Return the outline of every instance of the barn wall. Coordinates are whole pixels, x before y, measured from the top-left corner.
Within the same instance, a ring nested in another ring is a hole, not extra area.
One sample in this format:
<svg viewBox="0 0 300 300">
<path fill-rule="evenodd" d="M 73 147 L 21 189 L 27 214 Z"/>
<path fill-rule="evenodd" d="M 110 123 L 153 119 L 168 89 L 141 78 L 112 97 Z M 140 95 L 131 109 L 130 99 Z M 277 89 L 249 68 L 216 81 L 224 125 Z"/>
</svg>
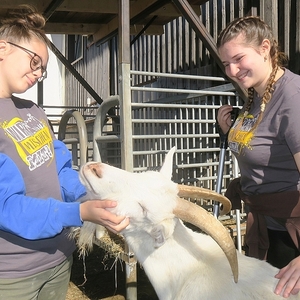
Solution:
<svg viewBox="0 0 300 300">
<path fill-rule="evenodd" d="M 134 70 L 175 73 L 220 75 L 220 70 L 215 64 L 207 50 L 186 21 L 181 17 L 164 26 L 165 33 L 160 36 L 142 36 L 131 46 L 132 68 Z M 211 35 L 215 39 L 222 28 L 230 21 L 237 17 L 250 14 L 259 15 L 270 23 L 277 37 L 281 50 L 287 54 L 289 59 L 289 68 L 296 73 L 300 73 L 300 12 L 300 3 L 296 0 L 267 0 L 263 1 L 235 0 L 210 0 L 201 6 L 201 20 Z M 117 88 L 118 84 L 117 68 L 118 64 L 117 50 L 118 42 L 116 37 L 108 42 L 96 44 L 88 48 L 86 38 L 84 42 L 84 58 L 78 61 L 74 65 L 77 70 L 104 100 L 110 95 L 118 94 Z M 67 70 L 66 81 L 66 105 L 85 105 L 87 100 L 90 96 L 71 74 Z M 142 76 L 133 83 L 138 85 L 149 84 L 154 78 Z"/>
</svg>

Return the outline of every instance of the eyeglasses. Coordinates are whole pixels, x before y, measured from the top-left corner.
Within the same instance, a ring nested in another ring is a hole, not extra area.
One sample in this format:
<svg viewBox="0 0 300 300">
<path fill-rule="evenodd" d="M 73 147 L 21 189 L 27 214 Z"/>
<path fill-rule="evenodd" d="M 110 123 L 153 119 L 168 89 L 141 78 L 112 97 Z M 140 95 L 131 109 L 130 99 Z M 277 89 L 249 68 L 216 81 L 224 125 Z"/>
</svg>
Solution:
<svg viewBox="0 0 300 300">
<path fill-rule="evenodd" d="M 23 47 L 18 45 L 11 42 L 6 42 L 14 46 L 19 48 L 27 53 L 31 56 L 30 64 L 30 68 L 34 71 L 41 69 L 42 73 L 42 76 L 38 78 L 38 81 L 41 82 L 45 79 L 47 78 L 47 71 L 42 65 L 42 59 L 39 55 L 34 52 Z"/>
</svg>

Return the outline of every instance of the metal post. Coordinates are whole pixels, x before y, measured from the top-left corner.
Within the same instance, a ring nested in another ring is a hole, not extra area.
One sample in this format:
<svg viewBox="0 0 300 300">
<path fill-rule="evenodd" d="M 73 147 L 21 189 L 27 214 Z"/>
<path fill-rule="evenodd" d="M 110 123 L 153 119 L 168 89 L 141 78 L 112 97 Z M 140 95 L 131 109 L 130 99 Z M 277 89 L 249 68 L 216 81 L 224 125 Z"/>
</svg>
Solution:
<svg viewBox="0 0 300 300">
<path fill-rule="evenodd" d="M 225 156 L 226 150 L 228 146 L 228 134 L 224 134 L 220 128 L 219 129 L 218 121 L 217 123 L 217 127 L 219 132 L 220 140 L 220 155 L 218 172 L 217 177 L 216 188 L 216 192 L 221 193 L 222 184 L 223 172 L 224 172 Z M 241 244 L 241 237 L 240 216 L 240 210 L 236 208 L 236 219 L 237 241 L 237 248 L 240 253 L 241 253 L 242 249 Z M 219 216 L 219 207 L 220 203 L 218 202 L 214 202 L 213 213 L 213 214 L 217 219 Z M 232 125 L 236 119 L 238 115 L 238 111 L 234 108 L 233 112 Z"/>
<path fill-rule="evenodd" d="M 44 102 L 43 89 L 44 85 L 43 87 L 43 82 L 38 82 L 37 87 L 37 104 L 42 107 L 43 107 Z"/>
<path fill-rule="evenodd" d="M 238 209 L 236 209 L 236 220 L 237 238 L 237 248 L 240 253 L 242 252 L 242 242 L 241 227 L 241 223 L 240 210 Z M 235 157 L 233 159 L 233 165 L 234 167 L 233 172 L 234 178 L 238 177 L 239 173 L 239 170 L 237 161 Z"/>
<path fill-rule="evenodd" d="M 130 68 L 130 19 L 129 0 L 120 0 L 119 15 L 119 84 L 120 106 L 120 121 L 121 125 L 120 129 L 121 143 L 121 148 L 122 168 L 128 171 L 133 172 L 133 157 L 132 134 L 131 100 Z"/>
<path fill-rule="evenodd" d="M 222 183 L 223 173 L 224 171 L 225 155 L 227 147 L 227 134 L 222 134 L 224 133 L 219 132 L 220 138 L 220 152 L 219 165 L 217 177 L 216 188 L 216 192 L 221 193 Z M 214 215 L 217 219 L 219 215 L 219 202 L 214 202 L 213 216 Z"/>
<path fill-rule="evenodd" d="M 121 152 L 121 158 L 122 168 L 131 172 L 133 171 L 133 157 L 132 134 L 131 100 L 130 67 L 130 11 L 129 0 L 119 0 L 119 71 L 119 84 L 120 106 L 120 124 Z M 127 271 L 126 282 L 126 300 L 137 300 L 137 273 L 136 264 L 126 266 Z M 126 252 L 130 253 L 131 249 L 126 244 Z"/>
</svg>

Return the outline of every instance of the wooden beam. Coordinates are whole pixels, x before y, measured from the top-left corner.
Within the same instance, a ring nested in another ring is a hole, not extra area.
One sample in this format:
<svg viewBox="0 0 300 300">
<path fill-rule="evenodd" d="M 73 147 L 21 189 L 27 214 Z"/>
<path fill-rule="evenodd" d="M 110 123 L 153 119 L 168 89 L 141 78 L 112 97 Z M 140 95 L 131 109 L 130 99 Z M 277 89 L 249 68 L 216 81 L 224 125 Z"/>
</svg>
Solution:
<svg viewBox="0 0 300 300">
<path fill-rule="evenodd" d="M 49 41 L 51 50 L 56 56 L 64 65 L 70 72 L 86 90 L 100 105 L 103 101 L 103 100 L 97 93 L 81 75 L 75 68 L 65 57 L 51 41 Z"/>
<path fill-rule="evenodd" d="M 278 10 L 277 1 L 269 0 L 265 0 L 260 2 L 260 16 L 271 28 L 276 40 L 278 40 L 278 29 L 277 18 Z"/>
<path fill-rule="evenodd" d="M 118 14 L 119 0 L 110 0 L 106 1 L 92 0 L 87 1 L 83 0 L 65 0 L 61 6 L 57 8 L 57 11 L 68 11 L 72 12 L 93 13 L 101 13 L 106 14 L 104 13 L 113 14 Z"/>
<path fill-rule="evenodd" d="M 143 34 L 144 35 L 161 35 L 164 33 L 164 29 L 163 26 L 159 25 L 150 25 L 145 31 Z M 130 33 L 131 35 L 135 35 L 142 31 L 144 27 L 144 25 L 134 25 L 130 26 Z"/>
<path fill-rule="evenodd" d="M 117 16 L 107 24 L 100 27 L 98 31 L 93 34 L 89 39 L 90 43 L 90 45 L 96 42 L 105 38 L 118 29 L 119 23 L 118 16 Z M 132 18 L 136 16 L 149 7 L 157 2 L 156 0 L 146 0 L 142 1 L 137 1 L 133 3 L 130 7 L 130 18 Z"/>
<path fill-rule="evenodd" d="M 183 15 L 181 13 L 178 9 L 173 3 L 169 3 L 167 4 L 166 4 L 154 12 L 149 15 L 153 16 L 154 15 L 168 17 L 173 17 L 175 18 Z M 197 15 L 200 15 L 201 11 L 200 6 L 198 5 L 191 5 L 191 6 Z"/>
<path fill-rule="evenodd" d="M 52 0 L 48 7 L 44 10 L 43 14 L 46 20 L 48 20 L 51 16 L 56 10 L 64 1 L 65 0 Z"/>
<path fill-rule="evenodd" d="M 269 0 L 265 0 L 260 2 L 260 17 L 271 27 L 273 34 L 278 41 L 278 28 L 277 19 L 278 9 L 278 5 L 277 1 Z"/>
<path fill-rule="evenodd" d="M 76 12 L 89 13 L 87 12 L 96 13 L 101 13 L 106 14 L 104 13 L 118 14 L 118 6 L 119 0 L 111 0 L 107 1 L 95 0 L 91 0 L 87 1 L 83 0 L 65 0 L 60 6 L 56 8 L 56 11 L 63 11 Z M 52 3 L 52 0 L 27 0 L 26 3 L 27 4 L 35 6 L 39 11 L 44 12 L 47 7 Z M 11 9 L 15 8 L 19 5 L 24 4 L 25 0 L 0 0 L 0 9 Z"/>
<path fill-rule="evenodd" d="M 103 26 L 104 25 L 94 24 L 90 24 L 82 23 L 78 24 L 70 23 L 46 23 L 45 28 L 44 28 L 46 33 L 49 34 L 70 34 L 87 35 L 91 35 L 98 31 L 101 26 Z M 147 28 L 143 34 L 146 35 L 161 35 L 164 33 L 164 29 L 162 25 L 151 25 L 151 26 Z M 130 26 L 130 34 L 135 35 L 144 29 L 144 25 L 137 24 L 139 25 L 134 25 Z"/>
<path fill-rule="evenodd" d="M 81 23 L 77 24 L 71 23 L 51 23 L 47 22 L 44 29 L 46 33 L 51 34 L 73 34 L 86 35 L 90 35 L 97 31 L 101 25 L 97 24 L 91 24 Z"/>
<path fill-rule="evenodd" d="M 42 1 L 36 0 L 27 0 L 26 3 L 26 4 L 31 5 L 37 8 L 39 12 L 44 12 L 47 7 L 49 7 L 49 6 L 52 1 L 53 0 L 40 0 Z M 24 0 L 1 0 L 0 3 L 0 9 L 14 9 L 18 6 L 20 5 L 24 5 Z"/>
</svg>

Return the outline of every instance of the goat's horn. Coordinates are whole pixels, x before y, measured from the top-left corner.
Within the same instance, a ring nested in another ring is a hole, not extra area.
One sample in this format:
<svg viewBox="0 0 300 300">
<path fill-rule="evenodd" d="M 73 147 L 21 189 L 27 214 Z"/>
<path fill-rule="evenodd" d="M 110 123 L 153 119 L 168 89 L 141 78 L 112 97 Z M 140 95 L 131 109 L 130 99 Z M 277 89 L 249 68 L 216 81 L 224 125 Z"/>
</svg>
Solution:
<svg viewBox="0 0 300 300">
<path fill-rule="evenodd" d="M 229 233 L 219 220 L 214 217 L 214 216 L 198 205 L 184 199 L 178 197 L 178 202 L 173 212 L 175 216 L 182 220 L 192 224 L 196 226 L 205 232 L 213 238 L 218 244 L 221 248 L 225 254 L 228 260 L 234 277 L 234 281 L 237 282 L 238 280 L 238 265 L 236 249 L 233 241 Z"/>
<path fill-rule="evenodd" d="M 184 197 L 193 198 L 203 198 L 212 200 L 220 202 L 222 205 L 220 208 L 220 215 L 223 215 L 228 213 L 231 209 L 231 204 L 230 200 L 226 197 L 214 191 L 207 189 L 199 187 L 194 186 L 182 185 L 178 184 L 178 190 L 179 188 L 178 196 L 181 197 L 186 198 Z"/>
</svg>

